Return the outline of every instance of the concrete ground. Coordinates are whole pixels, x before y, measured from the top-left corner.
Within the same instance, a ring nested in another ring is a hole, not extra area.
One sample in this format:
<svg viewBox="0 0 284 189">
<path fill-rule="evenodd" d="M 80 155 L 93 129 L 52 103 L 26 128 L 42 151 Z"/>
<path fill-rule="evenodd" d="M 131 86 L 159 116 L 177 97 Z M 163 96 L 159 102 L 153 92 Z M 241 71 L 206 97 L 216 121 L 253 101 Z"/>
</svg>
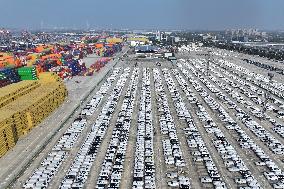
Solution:
<svg viewBox="0 0 284 189">
<path fill-rule="evenodd" d="M 42 157 L 43 153 L 37 154 L 45 148 L 47 143 L 54 143 L 58 140 L 69 125 L 73 122 L 72 118 L 74 119 L 80 111 L 79 110 L 81 101 L 85 101 L 89 94 L 91 90 L 103 80 L 106 75 L 112 68 L 117 62 L 119 57 L 128 50 L 127 46 L 123 51 L 117 54 L 116 59 L 111 61 L 104 67 L 98 72 L 94 72 L 94 76 L 76 76 L 69 80 L 64 82 L 67 88 L 68 92 L 68 96 L 63 104 L 39 125 L 33 129 L 30 133 L 19 140 L 14 148 L 9 151 L 5 156 L 0 159 L 0 165 L 1 169 L 0 174 L 0 188 L 4 188 L 8 185 L 17 177 L 23 173 L 27 167 L 35 165 L 34 163 L 30 164 L 37 158 L 38 155 Z M 95 54 L 83 59 L 83 60 L 88 66 L 94 62 L 99 59 Z M 49 139 L 52 137 L 52 140 Z M 79 107 L 78 109 L 75 108 Z"/>
<path fill-rule="evenodd" d="M 0 188 L 4 188 L 13 180 L 12 188 L 20 188 L 38 166 L 63 133 L 72 122 L 72 118 L 67 121 L 60 130 L 60 124 L 72 111 L 80 102 L 91 88 L 95 87 L 94 93 L 102 83 L 98 83 L 114 65 L 116 62 L 110 62 L 107 66 L 90 78 L 82 77 L 76 77 L 66 82 L 67 88 L 70 93 L 67 101 L 42 124 L 34 129 L 24 138 L 20 140 L 16 147 L 0 160 L 0 165 L 1 169 L 0 176 Z M 131 54 L 129 57 L 117 62 L 115 66 L 124 68 L 130 67 L 132 71 L 135 65 L 140 69 L 140 79 L 143 68 L 150 68 L 151 76 L 151 98 L 153 118 L 153 126 L 156 133 L 154 137 L 154 150 L 156 177 L 156 189 L 174 188 L 168 186 L 167 182 L 171 180 L 165 174 L 173 171 L 177 168 L 166 164 L 163 153 L 162 142 L 167 136 L 160 132 L 158 107 L 156 102 L 157 92 L 154 86 L 153 73 L 152 68 L 158 68 L 162 79 L 170 109 L 177 130 L 177 134 L 186 165 L 179 171 L 179 175 L 189 176 L 192 188 L 213 188 L 213 184 L 201 184 L 200 177 L 208 175 L 205 165 L 201 162 L 194 162 L 192 153 L 194 149 L 188 147 L 186 135 L 183 130 L 187 126 L 184 120 L 178 117 L 174 103 L 165 81 L 165 77 L 162 72 L 162 68 L 177 69 L 177 67 L 167 60 L 151 59 L 142 59 L 136 60 Z M 241 185 L 237 185 L 234 180 L 240 174 L 231 172 L 226 168 L 220 154 L 219 154 L 211 142 L 215 139 L 213 135 L 205 131 L 204 127 L 197 114 L 198 110 L 197 106 L 190 103 L 178 82 L 175 75 L 170 73 L 176 85 L 177 89 L 186 105 L 198 130 L 221 176 L 222 180 L 226 183 L 228 188 L 236 188 Z M 268 181 L 262 176 L 265 169 L 254 164 L 257 159 L 256 155 L 249 149 L 242 149 L 237 141 L 238 137 L 234 131 L 228 131 L 216 112 L 211 110 L 202 97 L 187 80 L 189 86 L 193 91 L 206 110 L 223 133 L 226 138 L 246 164 L 252 173 L 264 188 L 272 188 Z M 132 118 L 130 133 L 125 157 L 124 170 L 121 182 L 121 189 L 132 188 L 137 126 L 137 114 L 139 107 L 139 94 L 141 90 L 141 78 L 138 83 L 138 88 Z M 85 188 L 95 188 L 110 139 L 111 135 L 116 123 L 118 114 L 121 109 L 122 102 L 130 80 L 132 72 L 131 71 L 118 102 L 109 124 L 107 132 L 101 144 L 100 148 L 88 177 Z M 93 116 L 88 117 L 88 125 L 83 132 L 75 146 L 49 186 L 49 188 L 58 188 L 68 169 L 73 161 L 87 134 L 90 130 L 90 126 L 94 124 L 116 82 L 109 88 L 108 94 L 103 98 L 102 102 L 96 110 Z M 283 166 L 283 157 L 273 154 L 263 142 L 261 141 L 248 129 L 239 121 L 237 121 L 240 126 L 265 152 L 282 170 Z M 234 119 L 236 119 L 235 112 L 227 107 L 228 106 L 217 98 L 217 96 L 208 90 L 204 84 L 201 84 L 206 90 L 229 114 Z M 176 58 L 201 58 L 195 53 L 178 53 Z M 271 130 L 269 124 L 259 123 L 281 142 L 284 143 L 284 140 Z M 240 61 L 242 55 L 234 57 L 228 57 L 228 60 L 245 67 L 246 65 Z M 99 57 L 94 56 L 85 59 L 86 64 L 90 64 Z M 266 71 L 258 68 L 252 68 L 260 73 L 266 74 Z M 225 94 L 227 93 L 211 81 L 210 82 Z M 47 145 L 38 154 L 40 147 L 45 144 Z M 55 134 L 50 141 L 46 142 L 55 132 Z M 238 103 L 239 107 L 247 111 L 246 109 Z M 201 83 L 198 77 L 193 78 Z M 79 115 L 77 111 L 72 117 Z M 159 60 L 161 66 L 156 65 Z M 279 76 L 280 82 L 284 78 Z M 185 75 L 181 74 L 183 78 L 186 79 Z M 12 179 L 17 175 L 16 179 Z M 177 70 L 182 73 L 180 69 Z"/>
</svg>

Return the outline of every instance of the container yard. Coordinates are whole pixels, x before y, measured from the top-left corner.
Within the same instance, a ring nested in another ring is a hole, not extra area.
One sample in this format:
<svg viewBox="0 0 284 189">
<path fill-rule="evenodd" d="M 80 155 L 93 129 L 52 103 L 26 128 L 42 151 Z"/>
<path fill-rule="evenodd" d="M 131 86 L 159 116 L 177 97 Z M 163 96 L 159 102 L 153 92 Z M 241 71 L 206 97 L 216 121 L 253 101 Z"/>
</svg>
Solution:
<svg viewBox="0 0 284 189">
<path fill-rule="evenodd" d="M 63 103 L 68 93 L 68 87 L 66 88 L 67 81 L 72 79 L 81 80 L 77 77 L 92 77 L 94 72 L 98 72 L 110 61 L 112 56 L 122 50 L 122 39 L 118 38 L 109 38 L 110 42 L 99 43 L 100 47 L 96 48 L 95 44 L 84 44 L 85 37 L 76 43 L 71 42 L 68 44 L 35 44 L 22 48 L 20 52 L 18 48 L 13 45 L 7 50 L 0 53 L 0 78 L 1 102 L 1 116 L 0 121 L 1 137 L 0 158 L 16 144 L 19 138 L 25 135 L 38 125 Z M 97 59 L 91 59 L 93 64 L 88 63 L 87 67 L 83 59 L 95 53 L 98 49 L 101 53 L 97 55 Z"/>
<path fill-rule="evenodd" d="M 106 57 L 111 57 L 122 50 L 122 40 L 116 41 L 115 39 L 109 38 L 110 40 L 114 40 L 114 42 L 109 42 L 90 44 L 86 44 L 82 42 L 73 44 L 63 45 L 56 44 L 52 45 L 34 45 L 34 47 L 25 49 L 19 56 L 18 49 L 13 49 L 8 53 L 0 53 L 0 76 L 1 80 L 0 87 L 1 87 L 24 80 L 36 80 L 40 72 L 55 72 L 63 81 L 71 78 L 74 76 L 92 76 L 93 72 L 97 71 L 107 63 L 110 59 Z M 86 67 L 85 63 L 81 61 L 86 56 L 95 53 L 100 57 L 103 57 L 93 63 L 92 67 Z"/>
<path fill-rule="evenodd" d="M 13 149 L 0 159 L 0 167 L 10 162 L 0 173 L 1 183 L 0 188 L 94 188 L 98 189 L 109 188 L 145 188 L 149 189 L 182 188 L 264 188 L 283 188 L 284 184 L 283 170 L 284 166 L 284 116 L 283 75 L 279 72 L 271 73 L 267 66 L 258 66 L 264 64 L 264 59 L 257 59 L 261 64 L 248 63 L 248 60 L 254 60 L 254 56 L 213 48 L 200 47 L 196 50 L 178 52 L 173 54 L 177 58 L 138 58 L 126 46 L 111 59 L 99 57 L 96 53 L 82 59 L 88 68 L 94 70 L 93 78 L 77 74 L 71 79 L 61 82 L 57 72 L 40 72 L 34 81 L 34 69 L 28 68 L 19 71 L 20 77 L 29 72 L 29 79 L 8 85 L 6 90 L 1 95 L 0 110 L 9 105 L 4 115 L 11 116 L 15 110 L 13 106 L 21 107 L 24 112 L 18 112 L 13 116 L 14 122 L 9 126 L 7 120 L 2 127 L 3 150 Z M 31 98 L 31 94 L 36 96 L 33 101 L 37 106 L 18 102 L 21 98 Z M 28 154 L 26 160 L 18 164 L 19 158 L 13 156 L 17 153 Z M 65 97 L 65 102 L 41 124 L 47 114 L 58 106 Z M 63 97 L 54 99 L 45 95 L 44 91 L 54 91 L 47 94 Z M 44 107 L 47 111 L 40 111 L 38 106 Z M 40 125 L 34 128 L 33 123 Z M 42 91 L 40 95 L 37 91 Z"/>
<path fill-rule="evenodd" d="M 284 189 L 284 1 L 247 0 L 231 1 L 194 0 L 178 1 L 153 0 L 101 1 L 92 0 L 78 1 L 16 1 L 2 0 L 1 4 L 0 19 L 0 189 Z"/>
</svg>

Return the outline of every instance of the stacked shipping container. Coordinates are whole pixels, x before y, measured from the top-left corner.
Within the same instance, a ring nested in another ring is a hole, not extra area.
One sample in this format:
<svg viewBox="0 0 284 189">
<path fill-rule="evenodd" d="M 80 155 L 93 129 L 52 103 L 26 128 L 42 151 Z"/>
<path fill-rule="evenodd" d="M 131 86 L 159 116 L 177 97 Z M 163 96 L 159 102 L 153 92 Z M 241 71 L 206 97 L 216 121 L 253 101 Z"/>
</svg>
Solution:
<svg viewBox="0 0 284 189">
<path fill-rule="evenodd" d="M 105 37 L 95 37 L 96 41 L 102 41 L 100 42 L 91 44 L 79 43 L 71 43 L 67 45 L 61 45 L 57 44 L 53 45 L 40 45 L 36 47 L 29 49 L 23 50 L 23 52 L 18 52 L 18 51 L 6 53 L 0 53 L 0 88 L 9 85 L 9 84 L 18 82 L 21 80 L 36 80 L 39 73 L 44 72 L 48 72 L 54 70 L 59 70 L 55 72 L 64 80 L 76 75 L 83 76 L 89 76 L 93 74 L 94 68 L 86 68 L 86 66 L 82 64 L 79 64 L 79 60 L 86 56 L 95 52 L 102 57 L 111 57 L 115 52 L 121 51 L 122 45 L 121 46 L 122 38 L 109 38 L 106 43 Z M 102 67 L 96 65 L 96 72 Z M 30 70 L 31 67 L 34 70 Z"/>
<path fill-rule="evenodd" d="M 20 78 L 17 72 L 17 69 L 15 68 L 5 68 L 0 70 L 0 75 L 10 81 L 10 83 L 15 83 L 20 81 Z"/>
<path fill-rule="evenodd" d="M 28 133 L 31 129 L 37 125 L 61 104 L 64 100 L 67 94 L 66 88 L 65 87 L 58 76 L 54 74 L 50 73 L 44 73 L 39 76 L 42 79 L 39 81 L 23 81 L 16 84 L 12 84 L 6 87 L 0 89 L 0 116 L 1 114 L 0 123 L 0 158 L 10 149 L 14 146 L 19 138 L 20 137 Z"/>
<path fill-rule="evenodd" d="M 37 74 L 36 68 L 34 67 L 23 67 L 18 69 L 18 73 L 22 81 L 25 80 L 36 80 L 38 79 Z"/>
</svg>

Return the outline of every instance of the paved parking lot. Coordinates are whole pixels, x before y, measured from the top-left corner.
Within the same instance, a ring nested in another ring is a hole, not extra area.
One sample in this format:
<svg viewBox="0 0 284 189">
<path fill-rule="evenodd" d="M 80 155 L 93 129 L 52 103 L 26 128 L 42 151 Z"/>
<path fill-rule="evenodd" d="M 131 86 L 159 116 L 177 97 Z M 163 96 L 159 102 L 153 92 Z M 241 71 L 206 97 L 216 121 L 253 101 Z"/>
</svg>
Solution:
<svg viewBox="0 0 284 189">
<path fill-rule="evenodd" d="M 130 56 L 120 61 L 110 73 L 96 89 L 87 103 L 82 106 L 81 115 L 67 125 L 65 130 L 61 132 L 36 159 L 14 183 L 14 188 L 102 188 L 156 188 L 160 189 L 174 188 L 284 188 L 283 162 L 284 158 L 284 118 L 282 114 L 284 110 L 283 76 L 279 75 L 272 82 L 268 82 L 266 72 L 257 67 L 247 70 L 247 65 L 240 61 L 241 57 L 217 50 L 213 50 L 214 61 L 210 63 L 208 74 L 206 60 L 200 53 L 208 51 L 204 48 L 201 52 L 185 52 L 177 54 L 178 61 L 175 65 L 168 61 L 155 59 L 143 60 L 136 60 Z M 161 63 L 159 67 L 157 60 Z"/>
</svg>

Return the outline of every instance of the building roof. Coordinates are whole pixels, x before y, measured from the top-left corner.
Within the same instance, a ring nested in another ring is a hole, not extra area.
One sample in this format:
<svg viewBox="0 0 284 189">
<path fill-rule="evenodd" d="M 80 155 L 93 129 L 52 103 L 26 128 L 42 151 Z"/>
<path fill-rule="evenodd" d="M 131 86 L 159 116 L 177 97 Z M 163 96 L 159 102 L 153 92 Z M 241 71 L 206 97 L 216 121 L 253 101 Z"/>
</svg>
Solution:
<svg viewBox="0 0 284 189">
<path fill-rule="evenodd" d="M 135 46 L 135 51 L 139 53 L 140 52 L 142 52 L 147 53 L 148 51 L 148 53 L 153 52 L 153 53 L 158 51 L 158 48 L 156 46 L 148 45 L 140 45 L 136 47 Z"/>
</svg>

